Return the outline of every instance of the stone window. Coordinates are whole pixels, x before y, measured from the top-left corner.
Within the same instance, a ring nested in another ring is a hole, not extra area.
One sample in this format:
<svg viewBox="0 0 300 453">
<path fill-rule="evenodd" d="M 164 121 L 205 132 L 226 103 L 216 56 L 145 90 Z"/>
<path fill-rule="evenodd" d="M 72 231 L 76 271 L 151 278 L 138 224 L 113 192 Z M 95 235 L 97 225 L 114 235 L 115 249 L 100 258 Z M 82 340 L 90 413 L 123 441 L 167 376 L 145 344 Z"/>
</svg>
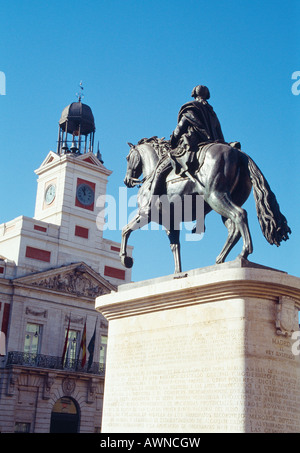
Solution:
<svg viewBox="0 0 300 453">
<path fill-rule="evenodd" d="M 27 353 L 36 354 L 40 353 L 41 338 L 42 330 L 42 326 L 37 324 L 29 323 L 27 323 L 25 335 L 24 348 L 24 352 Z"/>
<path fill-rule="evenodd" d="M 18 422 L 16 422 L 15 425 L 14 432 L 17 433 L 29 433 L 30 431 L 30 423 Z"/>
<path fill-rule="evenodd" d="M 104 364 L 106 363 L 106 359 L 107 343 L 107 335 L 101 335 L 100 353 L 100 358 L 99 360 L 100 364 Z"/>
<path fill-rule="evenodd" d="M 65 359 L 67 363 L 72 364 L 78 357 L 80 345 L 80 332 L 73 330 L 69 330 L 68 337 L 67 349 L 66 354 L 66 359 Z M 66 336 L 67 334 L 67 330 L 66 328 L 65 335 Z"/>
</svg>

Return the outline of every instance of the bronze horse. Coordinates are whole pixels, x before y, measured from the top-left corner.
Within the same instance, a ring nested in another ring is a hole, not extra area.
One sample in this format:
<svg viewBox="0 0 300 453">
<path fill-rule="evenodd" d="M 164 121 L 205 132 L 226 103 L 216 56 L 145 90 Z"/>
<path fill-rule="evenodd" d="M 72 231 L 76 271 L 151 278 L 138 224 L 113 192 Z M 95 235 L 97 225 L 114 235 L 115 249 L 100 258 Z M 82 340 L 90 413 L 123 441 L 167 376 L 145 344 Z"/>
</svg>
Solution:
<svg viewBox="0 0 300 453">
<path fill-rule="evenodd" d="M 205 146 L 197 153 L 198 167 L 192 178 L 186 177 L 178 177 L 174 168 L 169 171 L 159 186 L 159 194 L 151 195 L 151 184 L 153 176 L 163 158 L 171 161 L 169 141 L 153 137 L 149 139 L 143 139 L 135 146 L 130 144 L 130 151 L 127 157 L 127 170 L 124 182 L 127 187 L 141 186 L 138 193 L 138 213 L 131 222 L 123 228 L 120 255 L 121 261 L 124 266 L 130 268 L 133 264 L 133 259 L 126 254 L 127 243 L 131 232 L 142 227 L 154 219 L 157 223 L 164 225 L 162 209 L 166 209 L 166 203 L 159 202 L 163 196 L 173 208 L 179 200 L 184 204 L 184 195 L 201 195 L 204 199 L 204 216 L 213 210 L 220 214 L 228 232 L 228 236 L 223 248 L 217 258 L 215 263 L 222 263 L 241 237 L 243 241 L 243 247 L 239 256 L 246 259 L 253 251 L 253 247 L 247 219 L 247 212 L 241 207 L 249 196 L 252 186 L 255 200 L 258 219 L 264 236 L 269 243 L 279 246 L 282 240 L 287 240 L 291 231 L 284 216 L 280 211 L 278 203 L 275 197 L 262 173 L 252 159 L 242 151 L 226 143 L 211 143 Z M 179 237 L 180 229 L 173 217 L 168 223 L 166 229 L 174 257 L 175 267 L 175 273 L 181 272 L 180 245 Z M 195 205 L 190 211 L 189 218 L 181 219 L 185 221 L 197 220 Z M 143 174 L 142 182 L 138 179 Z M 171 216 L 174 210 L 168 211 Z M 150 213 L 148 208 L 151 203 Z"/>
</svg>

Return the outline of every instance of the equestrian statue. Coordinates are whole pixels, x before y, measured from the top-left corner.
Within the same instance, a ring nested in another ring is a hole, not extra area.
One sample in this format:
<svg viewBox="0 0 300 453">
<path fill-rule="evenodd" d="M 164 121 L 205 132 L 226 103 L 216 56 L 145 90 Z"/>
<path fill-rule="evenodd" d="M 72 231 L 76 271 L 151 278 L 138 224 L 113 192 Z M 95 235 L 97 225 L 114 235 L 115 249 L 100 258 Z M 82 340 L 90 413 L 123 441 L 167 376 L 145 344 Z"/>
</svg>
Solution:
<svg viewBox="0 0 300 453">
<path fill-rule="evenodd" d="M 130 151 L 127 157 L 127 170 L 124 182 L 127 187 L 140 186 L 137 197 L 138 209 L 136 216 L 123 228 L 120 255 L 122 264 L 128 268 L 132 267 L 133 259 L 127 255 L 127 243 L 131 232 L 153 221 L 163 225 L 168 235 L 175 265 L 175 273 L 182 272 L 180 253 L 180 221 L 196 221 L 195 232 L 200 218 L 196 207 L 200 196 L 204 198 L 204 211 L 200 214 L 205 217 L 212 209 L 220 214 L 228 232 L 227 240 L 216 260 L 216 264 L 224 262 L 228 254 L 242 237 L 243 246 L 239 257 L 246 259 L 253 251 L 253 247 L 247 219 L 247 213 L 242 207 L 248 198 L 252 188 L 256 205 L 258 219 L 264 236 L 269 243 L 279 246 L 282 240 L 287 240 L 291 231 L 274 195 L 261 171 L 250 157 L 242 151 L 239 142 L 225 142 L 218 117 L 209 103 L 210 93 L 206 86 L 198 85 L 192 91 L 193 101 L 183 105 L 179 111 L 177 125 L 169 140 L 156 137 L 142 139 L 135 145 L 129 143 Z M 178 205 L 182 216 L 175 215 Z M 189 207 L 185 210 L 185 203 L 189 197 Z M 144 179 L 139 179 L 142 174 Z"/>
</svg>

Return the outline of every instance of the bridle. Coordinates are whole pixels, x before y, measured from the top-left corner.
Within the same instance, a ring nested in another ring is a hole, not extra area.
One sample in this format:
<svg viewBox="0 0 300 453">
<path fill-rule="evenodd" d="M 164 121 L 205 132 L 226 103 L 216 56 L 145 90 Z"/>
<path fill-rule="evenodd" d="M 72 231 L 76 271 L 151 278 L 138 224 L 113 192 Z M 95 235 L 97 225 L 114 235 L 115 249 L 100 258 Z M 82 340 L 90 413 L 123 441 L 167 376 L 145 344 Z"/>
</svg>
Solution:
<svg viewBox="0 0 300 453">
<path fill-rule="evenodd" d="M 131 177 L 127 177 L 128 180 L 134 188 L 134 186 L 139 186 L 143 184 L 146 179 L 146 177 L 141 180 L 137 178 Z M 135 149 L 135 146 L 131 143 L 128 142 L 128 144 L 130 147 L 130 151 L 127 157 L 127 161 L 130 155 L 131 151 Z"/>
</svg>

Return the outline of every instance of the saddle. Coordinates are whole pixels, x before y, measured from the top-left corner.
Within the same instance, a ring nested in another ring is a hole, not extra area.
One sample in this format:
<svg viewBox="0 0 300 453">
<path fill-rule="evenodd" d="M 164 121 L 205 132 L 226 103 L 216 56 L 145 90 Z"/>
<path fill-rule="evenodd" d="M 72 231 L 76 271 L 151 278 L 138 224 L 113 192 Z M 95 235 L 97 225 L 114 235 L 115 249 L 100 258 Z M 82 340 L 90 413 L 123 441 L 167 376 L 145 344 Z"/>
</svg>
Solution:
<svg viewBox="0 0 300 453">
<path fill-rule="evenodd" d="M 188 143 L 184 143 L 180 146 L 173 150 L 170 154 L 172 164 L 176 174 L 180 175 L 184 175 L 185 172 L 188 175 L 193 175 L 198 172 L 199 172 L 204 162 L 205 157 L 206 153 L 211 146 L 217 143 L 227 144 L 234 148 L 241 149 L 241 145 L 238 141 L 227 143 L 220 140 L 215 141 L 209 141 L 200 143 L 197 147 L 198 149 L 194 152 L 188 145 Z"/>
</svg>

